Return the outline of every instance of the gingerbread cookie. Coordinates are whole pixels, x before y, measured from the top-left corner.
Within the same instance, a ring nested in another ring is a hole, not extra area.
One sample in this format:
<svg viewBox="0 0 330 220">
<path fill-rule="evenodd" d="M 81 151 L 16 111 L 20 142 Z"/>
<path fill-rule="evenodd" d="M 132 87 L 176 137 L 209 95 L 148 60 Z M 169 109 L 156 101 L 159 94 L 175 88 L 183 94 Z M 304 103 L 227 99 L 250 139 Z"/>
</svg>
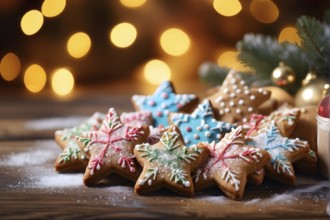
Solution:
<svg viewBox="0 0 330 220">
<path fill-rule="evenodd" d="M 140 126 L 136 127 L 127 126 L 121 122 L 118 115 L 114 109 L 110 108 L 108 113 L 105 118 L 99 131 L 89 132 L 84 134 L 77 138 L 77 143 L 82 148 L 89 148 L 91 156 L 85 172 L 84 179 L 85 185 L 89 186 L 94 184 L 113 173 L 115 173 L 129 180 L 135 181 L 139 175 L 140 169 L 136 161 L 133 153 L 133 149 L 136 144 L 144 142 L 148 135 L 148 128 Z"/>
<path fill-rule="evenodd" d="M 218 114 L 218 119 L 226 122 L 233 123 L 246 123 L 252 114 L 258 113 L 257 108 L 270 97 L 270 92 L 261 88 L 257 89 L 252 88 L 250 89 L 241 78 L 238 73 L 232 70 L 228 74 L 221 87 L 219 91 L 208 97 L 212 104 Z"/>
<path fill-rule="evenodd" d="M 304 157 L 293 164 L 295 171 L 297 171 L 299 173 L 305 174 L 314 175 L 318 173 L 317 164 L 318 166 L 318 159 L 316 154 L 313 150 L 309 150 L 308 154 Z"/>
<path fill-rule="evenodd" d="M 195 109 L 193 113 L 189 114 L 179 113 L 171 113 L 169 117 L 170 124 L 174 124 L 178 126 L 184 138 L 185 144 L 188 146 L 195 145 L 201 142 L 205 142 L 210 143 L 213 141 L 219 142 L 222 137 L 225 133 L 230 132 L 232 128 L 237 127 L 227 122 L 217 121 L 214 117 L 213 110 L 211 104 L 209 100 L 204 100 L 203 103 L 199 104 L 197 108 Z"/>
<path fill-rule="evenodd" d="M 194 108 L 195 104 L 197 104 L 198 100 L 197 96 L 192 94 L 176 94 L 173 86 L 171 82 L 165 81 L 158 87 L 153 95 L 149 96 L 145 96 L 135 95 L 131 98 L 134 106 L 137 111 L 145 110 L 150 112 L 151 110 L 154 121 L 153 126 L 156 127 L 160 126 L 164 127 L 168 127 L 168 116 L 170 112 L 177 112 L 181 111 L 188 112 Z"/>
<path fill-rule="evenodd" d="M 229 197 L 233 199 L 241 199 L 243 196 L 248 175 L 261 168 L 268 162 L 270 158 L 267 152 L 258 148 L 252 147 L 245 145 L 241 126 L 240 126 L 231 132 L 225 135 L 225 136 L 219 143 L 213 142 L 208 145 L 211 153 L 209 158 L 203 167 L 197 170 L 194 175 L 194 180 L 196 191 L 215 184 Z"/>
<path fill-rule="evenodd" d="M 194 186 L 191 177 L 191 172 L 195 171 L 207 158 L 209 151 L 207 147 L 202 144 L 188 148 L 184 144 L 179 128 L 173 125 L 162 135 L 161 141 L 153 145 L 147 143 L 135 146 L 134 153 L 137 159 L 143 168 L 142 172 L 134 187 L 136 193 L 143 194 L 154 191 L 160 188 L 165 187 L 174 192 L 180 195 L 190 197 L 194 195 Z"/>
<path fill-rule="evenodd" d="M 58 145 L 64 150 L 65 149 L 67 145 L 69 140 L 78 136 L 87 131 L 98 130 L 103 120 L 105 115 L 101 113 L 97 112 L 95 112 L 92 116 L 78 126 L 73 127 L 71 128 L 67 128 L 63 130 L 59 130 L 55 131 L 55 140 Z"/>
<path fill-rule="evenodd" d="M 153 124 L 153 120 L 152 115 L 150 111 L 142 111 L 138 112 L 125 112 L 121 113 L 120 118 L 121 122 L 124 124 L 126 124 L 134 127 L 135 126 L 149 126 Z"/>
<path fill-rule="evenodd" d="M 294 170 L 292 164 L 302 158 L 308 153 L 309 149 L 308 143 L 297 138 L 295 139 L 291 139 L 284 137 L 280 134 L 279 130 L 274 121 L 269 124 L 270 125 L 259 131 L 259 135 L 251 138 L 251 142 L 248 142 L 248 144 L 265 150 L 269 153 L 271 157 L 271 161 L 265 166 L 267 175 L 276 180 L 285 184 L 290 185 L 294 185 L 296 179 Z"/>
</svg>

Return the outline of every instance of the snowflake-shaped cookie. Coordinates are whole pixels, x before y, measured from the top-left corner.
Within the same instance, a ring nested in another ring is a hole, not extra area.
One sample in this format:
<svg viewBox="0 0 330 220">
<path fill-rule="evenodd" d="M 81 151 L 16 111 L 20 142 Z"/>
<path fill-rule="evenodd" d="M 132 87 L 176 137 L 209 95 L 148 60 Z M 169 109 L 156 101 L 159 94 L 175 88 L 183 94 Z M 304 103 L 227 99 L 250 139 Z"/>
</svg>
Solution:
<svg viewBox="0 0 330 220">
<path fill-rule="evenodd" d="M 188 111 L 197 103 L 198 99 L 196 95 L 190 94 L 176 94 L 173 87 L 172 83 L 168 81 L 165 81 L 158 87 L 153 95 L 149 96 L 134 95 L 132 98 L 132 101 L 135 107 L 139 111 L 144 110 L 151 111 L 154 121 L 153 126 L 156 127 L 160 126 L 164 127 L 168 127 L 168 116 L 170 112 Z"/>
<path fill-rule="evenodd" d="M 211 153 L 206 163 L 194 173 L 194 182 L 197 190 L 216 184 L 227 196 L 233 199 L 241 199 L 243 196 L 247 180 L 247 176 L 256 170 L 261 168 L 268 162 L 270 158 L 267 152 L 258 148 L 252 147 L 245 145 L 241 125 L 231 132 L 226 134 L 224 138 L 219 142 L 213 142 L 207 146 L 209 147 Z"/>
<path fill-rule="evenodd" d="M 213 110 L 211 104 L 209 100 L 204 100 L 203 103 L 199 104 L 197 108 L 195 109 L 193 113 L 189 114 L 179 113 L 174 113 L 170 114 L 169 119 L 170 123 L 178 126 L 184 138 L 185 144 L 188 146 L 190 146 L 203 142 L 211 143 L 213 141 L 219 142 L 223 134 L 230 132 L 232 128 L 237 127 L 229 123 L 218 121 L 214 118 Z"/>
<path fill-rule="evenodd" d="M 135 181 L 139 174 L 139 167 L 135 160 L 133 149 L 136 144 L 144 142 L 146 140 L 148 133 L 148 128 L 140 126 L 136 127 L 127 126 L 121 122 L 118 115 L 114 109 L 110 108 L 108 113 L 105 118 L 99 131 L 93 132 L 89 132 L 77 138 L 77 144 L 83 148 L 88 148 L 91 156 L 84 176 L 84 183 L 87 185 L 92 185 L 114 172 L 123 177 Z"/>
<path fill-rule="evenodd" d="M 182 196 L 193 196 L 194 192 L 194 189 L 191 177 L 191 172 L 192 172 L 205 161 L 209 153 L 207 147 L 203 145 L 199 145 L 189 148 L 184 145 L 180 131 L 176 126 L 172 125 L 163 135 L 159 142 L 153 145 L 147 143 L 135 146 L 134 153 L 137 159 L 143 168 L 143 170 L 139 178 L 136 183 L 135 188 L 136 193 L 143 194 L 156 190 L 162 187 L 165 187 Z"/>
<path fill-rule="evenodd" d="M 272 121 L 269 126 L 259 131 L 260 134 L 254 137 L 251 137 L 251 142 L 248 143 L 252 145 L 259 148 L 268 151 L 271 157 L 271 161 L 265 166 L 266 168 L 267 175 L 285 184 L 294 185 L 296 179 L 294 170 L 292 164 L 293 163 L 302 158 L 309 152 L 309 148 L 308 143 L 297 138 L 295 139 L 291 139 L 284 137 L 280 134 L 279 130 L 274 121 Z"/>
<path fill-rule="evenodd" d="M 218 114 L 219 119 L 231 123 L 246 123 L 252 114 L 258 113 L 257 108 L 270 97 L 270 92 L 261 88 L 257 89 L 253 88 L 250 89 L 241 78 L 238 73 L 234 71 L 230 71 L 227 76 L 219 90 L 207 98 L 211 101 L 213 106 L 216 110 Z"/>
</svg>

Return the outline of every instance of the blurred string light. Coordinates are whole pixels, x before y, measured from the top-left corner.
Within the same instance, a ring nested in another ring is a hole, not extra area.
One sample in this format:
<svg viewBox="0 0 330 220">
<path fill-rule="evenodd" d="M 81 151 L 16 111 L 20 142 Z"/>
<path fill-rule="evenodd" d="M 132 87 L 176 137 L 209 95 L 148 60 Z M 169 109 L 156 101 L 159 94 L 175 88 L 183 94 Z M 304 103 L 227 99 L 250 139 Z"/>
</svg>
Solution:
<svg viewBox="0 0 330 220">
<path fill-rule="evenodd" d="M 279 35 L 278 40 L 281 43 L 286 41 L 291 43 L 295 43 L 299 45 L 300 45 L 301 41 L 301 40 L 298 34 L 297 33 L 297 29 L 289 26 L 282 29 Z"/>
<path fill-rule="evenodd" d="M 51 86 L 54 92 L 58 95 L 63 96 L 67 95 L 73 90 L 74 84 L 74 78 L 72 74 L 68 69 L 64 68 L 56 69 L 52 76 L 51 81 Z"/>
<path fill-rule="evenodd" d="M 66 4 L 66 0 L 45 0 L 42 5 L 41 10 L 42 14 L 46 17 L 54 17 L 62 13 L 65 8 Z"/>
<path fill-rule="evenodd" d="M 41 12 L 37 10 L 30 10 L 24 14 L 21 20 L 21 28 L 24 34 L 28 35 L 32 35 L 38 32 L 41 28 L 43 24 L 44 20 L 44 18 Z"/>
<path fill-rule="evenodd" d="M 69 39 L 67 43 L 67 50 L 70 55 L 75 58 L 80 58 L 86 55 L 90 49 L 91 47 L 91 40 L 89 36 L 85 33 L 83 32 L 79 32 L 74 34 L 69 38 Z"/>
<path fill-rule="evenodd" d="M 263 23 L 270 24 L 268 23 L 272 23 L 276 21 L 279 15 L 279 10 L 275 3 L 270 0 L 253 0 L 250 5 L 250 10 L 255 19 Z"/>
<path fill-rule="evenodd" d="M 131 8 L 136 8 L 141 6 L 145 4 L 146 2 L 146 0 L 120 0 L 120 2 L 123 6 Z"/>
<path fill-rule="evenodd" d="M 187 34 L 183 31 L 177 28 L 172 28 L 165 30 L 161 35 L 160 39 L 160 43 L 163 50 L 167 53 L 173 56 L 179 56 L 183 54 L 189 49 L 190 45 L 190 40 Z"/>
<path fill-rule="evenodd" d="M 43 89 L 46 83 L 47 77 L 45 71 L 40 65 L 36 64 L 31 64 L 26 70 L 24 76 L 24 84 L 25 86 L 30 92 L 35 93 L 39 92 L 40 91 Z"/>
<path fill-rule="evenodd" d="M 147 62 L 144 67 L 144 78 L 150 83 L 156 85 L 158 85 L 165 80 L 170 80 L 171 78 L 171 71 L 168 65 L 164 62 L 160 60 L 155 59 Z"/>
<path fill-rule="evenodd" d="M 214 0 L 213 2 L 213 6 L 216 11 L 221 15 L 226 16 L 233 16 L 237 14 L 242 10 L 242 6 L 239 0 Z"/>
<path fill-rule="evenodd" d="M 13 80 L 18 76 L 21 69 L 21 64 L 20 60 L 17 55 L 16 55 L 13 53 L 7 53 L 2 59 L 0 65 L 0 72 L 2 77 L 7 81 L 11 81 Z"/>
<path fill-rule="evenodd" d="M 137 35 L 137 31 L 135 27 L 132 24 L 125 22 L 118 24 L 111 29 L 109 37 L 111 42 L 116 46 L 120 48 L 126 48 L 132 45 L 136 39 Z"/>
<path fill-rule="evenodd" d="M 218 58 L 217 60 L 217 64 L 220 66 L 231 68 L 238 71 L 248 71 L 250 70 L 241 63 L 239 61 L 237 58 L 238 52 L 234 51 L 224 51 L 226 52 L 221 53 Z"/>
</svg>

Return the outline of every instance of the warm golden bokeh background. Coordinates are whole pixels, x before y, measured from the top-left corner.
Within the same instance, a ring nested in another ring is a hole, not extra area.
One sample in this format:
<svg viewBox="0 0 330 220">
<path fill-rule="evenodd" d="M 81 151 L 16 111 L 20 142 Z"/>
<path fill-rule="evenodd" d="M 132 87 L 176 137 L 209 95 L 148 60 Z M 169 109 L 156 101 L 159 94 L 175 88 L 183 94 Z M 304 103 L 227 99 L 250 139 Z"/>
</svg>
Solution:
<svg viewBox="0 0 330 220">
<path fill-rule="evenodd" d="M 330 0 L 293 0 L 289 1 L 255 0 L 133 0 L 90 1 L 76 0 L 38 0 L 34 1 L 2 0 L 0 4 L 0 45 L 0 85 L 2 94 L 17 89 L 36 96 L 45 94 L 48 89 L 56 96 L 69 96 L 82 86 L 104 85 L 108 82 L 125 79 L 131 82 L 146 85 L 157 85 L 165 79 L 170 79 L 176 84 L 198 83 L 198 68 L 204 61 L 213 61 L 220 65 L 238 69 L 244 68 L 236 59 L 235 43 L 248 33 L 261 33 L 277 37 L 280 42 L 287 41 L 300 43 L 294 27 L 296 19 L 302 15 L 307 15 L 322 19 L 325 10 L 330 6 Z M 146 93 L 150 91 L 141 89 Z"/>
</svg>

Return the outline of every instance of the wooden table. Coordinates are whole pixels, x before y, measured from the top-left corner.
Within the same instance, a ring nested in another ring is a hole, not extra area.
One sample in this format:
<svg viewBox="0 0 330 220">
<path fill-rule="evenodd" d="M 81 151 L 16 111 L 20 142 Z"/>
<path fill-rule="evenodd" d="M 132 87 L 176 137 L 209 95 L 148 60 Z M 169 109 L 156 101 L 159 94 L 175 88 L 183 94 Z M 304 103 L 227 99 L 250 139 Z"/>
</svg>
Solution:
<svg viewBox="0 0 330 220">
<path fill-rule="evenodd" d="M 219 189 L 212 188 L 196 193 L 195 198 L 184 198 L 165 190 L 153 193 L 147 196 L 137 196 L 133 191 L 134 184 L 114 176 L 108 178 L 95 187 L 85 187 L 82 182 L 82 174 L 59 174 L 54 171 L 53 164 L 61 150 L 52 139 L 54 130 L 62 127 L 60 125 L 73 126 L 96 111 L 104 112 L 111 106 L 123 111 L 132 111 L 128 93 L 113 96 L 103 95 L 80 96 L 70 100 L 62 101 L 44 98 L 31 99 L 20 95 L 13 98 L 7 95 L 0 98 L 0 219 L 17 219 L 58 218 L 77 219 L 81 218 L 94 219 L 119 218 L 168 218 L 172 219 L 183 218 L 195 219 L 208 218 L 269 219 L 285 219 L 289 218 L 310 219 L 330 219 L 330 182 L 320 176 L 308 176 L 298 175 L 297 185 L 293 187 L 287 187 L 267 178 L 261 186 L 255 186 L 248 184 L 242 201 L 234 201 L 225 197 Z"/>
</svg>

